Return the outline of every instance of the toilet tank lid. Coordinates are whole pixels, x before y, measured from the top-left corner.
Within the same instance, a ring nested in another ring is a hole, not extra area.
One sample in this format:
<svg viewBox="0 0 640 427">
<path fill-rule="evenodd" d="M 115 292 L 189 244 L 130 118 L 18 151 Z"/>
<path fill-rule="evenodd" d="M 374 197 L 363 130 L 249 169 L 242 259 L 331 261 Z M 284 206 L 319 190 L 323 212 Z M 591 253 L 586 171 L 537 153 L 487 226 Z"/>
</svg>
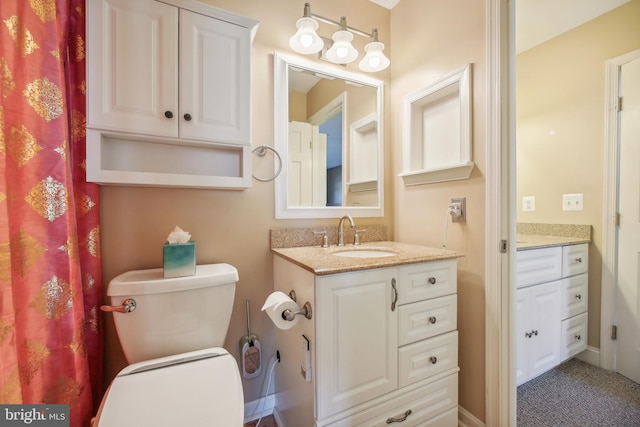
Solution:
<svg viewBox="0 0 640 427">
<path fill-rule="evenodd" d="M 123 273 L 112 279 L 108 286 L 107 293 L 108 296 L 120 296 L 149 294 L 182 291 L 192 289 L 208 287 L 234 283 L 238 281 L 239 276 L 236 268 L 226 263 L 219 263 L 217 264 L 197 265 L 195 275 L 182 277 L 168 278 L 164 278 L 164 273 L 162 268 L 142 270 L 136 270 Z"/>
</svg>

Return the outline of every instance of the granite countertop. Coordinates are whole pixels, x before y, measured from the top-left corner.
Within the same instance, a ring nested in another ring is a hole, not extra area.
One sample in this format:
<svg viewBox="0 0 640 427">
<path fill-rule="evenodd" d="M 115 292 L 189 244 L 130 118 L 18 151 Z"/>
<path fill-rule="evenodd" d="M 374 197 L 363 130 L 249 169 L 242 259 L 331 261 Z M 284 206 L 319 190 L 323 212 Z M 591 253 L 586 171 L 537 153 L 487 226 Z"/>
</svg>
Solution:
<svg viewBox="0 0 640 427">
<path fill-rule="evenodd" d="M 591 239 L 587 238 L 557 236 L 553 236 L 525 234 L 517 234 L 517 250 L 535 249 L 549 247 L 571 245 L 585 243 L 589 243 Z"/>
<path fill-rule="evenodd" d="M 342 247 L 332 246 L 325 248 L 318 246 L 291 247 L 285 248 L 271 248 L 273 253 L 296 264 L 305 269 L 317 275 L 323 275 L 376 268 L 380 268 L 429 261 L 451 259 L 465 256 L 461 253 L 454 251 L 388 241 L 365 242 L 358 246 L 348 244 Z M 333 255 L 337 252 L 359 250 L 376 250 L 395 251 L 396 255 L 392 256 L 373 258 L 364 258 L 344 257 Z"/>
<path fill-rule="evenodd" d="M 584 243 L 589 243 L 591 240 L 591 225 L 567 224 L 526 223 L 517 223 L 517 240 L 516 244 L 517 250 L 524 250 L 558 246 L 572 245 Z"/>
</svg>

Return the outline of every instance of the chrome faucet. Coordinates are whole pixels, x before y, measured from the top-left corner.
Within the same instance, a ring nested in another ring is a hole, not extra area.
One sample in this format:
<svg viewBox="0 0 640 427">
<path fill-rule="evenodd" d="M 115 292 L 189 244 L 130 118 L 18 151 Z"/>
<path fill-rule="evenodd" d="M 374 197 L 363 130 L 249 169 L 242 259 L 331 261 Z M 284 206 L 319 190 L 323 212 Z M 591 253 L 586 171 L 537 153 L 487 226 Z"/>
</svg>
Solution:
<svg viewBox="0 0 640 427">
<path fill-rule="evenodd" d="M 338 242 L 337 246 L 344 246 L 344 234 L 343 229 L 344 219 L 348 219 L 350 223 L 350 226 L 352 229 L 356 227 L 354 221 L 350 215 L 345 215 L 340 219 L 338 227 Z"/>
</svg>

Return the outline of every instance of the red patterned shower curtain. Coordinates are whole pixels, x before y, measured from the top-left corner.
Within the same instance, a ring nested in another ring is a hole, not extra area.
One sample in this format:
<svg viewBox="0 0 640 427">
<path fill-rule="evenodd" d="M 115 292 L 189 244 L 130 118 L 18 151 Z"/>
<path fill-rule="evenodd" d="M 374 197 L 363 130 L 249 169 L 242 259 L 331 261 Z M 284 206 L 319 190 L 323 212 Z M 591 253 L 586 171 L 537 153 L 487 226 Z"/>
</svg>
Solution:
<svg viewBox="0 0 640 427">
<path fill-rule="evenodd" d="M 103 295 L 100 250 L 99 191 L 96 185 L 85 183 L 85 29 L 84 0 L 0 0 L 0 403 L 50 404 L 61 403 L 70 405 L 71 426 L 87 426 L 102 393 L 103 340 L 99 308 Z"/>
</svg>

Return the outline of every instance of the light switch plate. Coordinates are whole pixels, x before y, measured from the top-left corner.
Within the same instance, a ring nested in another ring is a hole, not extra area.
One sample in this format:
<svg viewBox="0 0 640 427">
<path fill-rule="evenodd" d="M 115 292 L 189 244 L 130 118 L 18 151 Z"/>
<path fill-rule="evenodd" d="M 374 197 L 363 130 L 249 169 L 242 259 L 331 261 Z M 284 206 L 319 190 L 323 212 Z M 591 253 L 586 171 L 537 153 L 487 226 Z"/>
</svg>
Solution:
<svg viewBox="0 0 640 427">
<path fill-rule="evenodd" d="M 563 211 L 584 211 L 584 202 L 582 193 L 579 194 L 564 194 L 562 204 L 563 202 Z"/>
</svg>

